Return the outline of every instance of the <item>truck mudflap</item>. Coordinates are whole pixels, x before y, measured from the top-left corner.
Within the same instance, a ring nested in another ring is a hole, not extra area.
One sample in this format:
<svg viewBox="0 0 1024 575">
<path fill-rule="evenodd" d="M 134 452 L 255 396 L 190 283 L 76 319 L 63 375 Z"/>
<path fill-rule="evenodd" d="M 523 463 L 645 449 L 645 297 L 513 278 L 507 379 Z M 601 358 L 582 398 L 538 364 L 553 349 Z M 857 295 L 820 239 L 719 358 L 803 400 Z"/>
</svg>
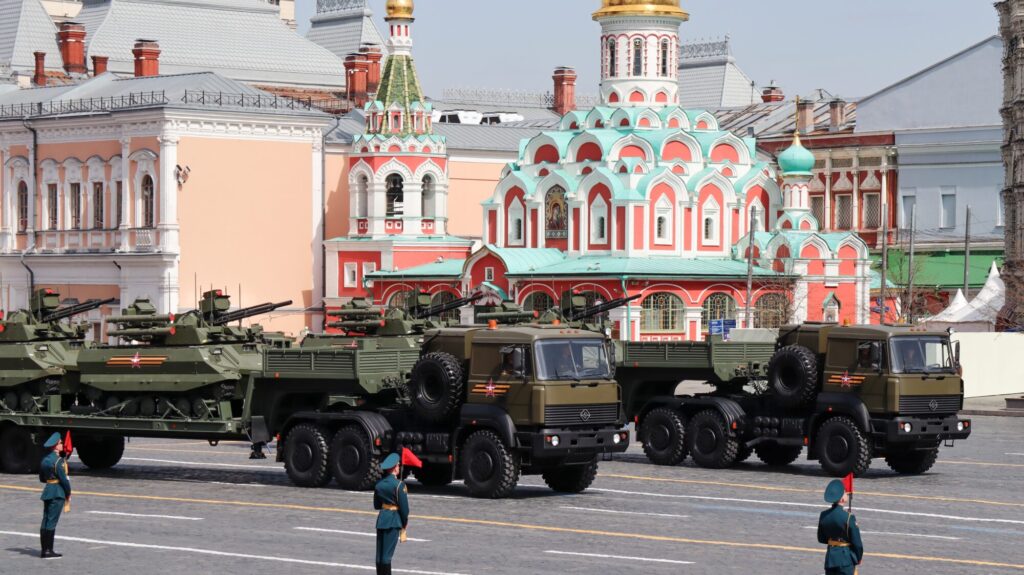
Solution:
<svg viewBox="0 0 1024 575">
<path fill-rule="evenodd" d="M 966 439 L 970 435 L 972 426 L 971 420 L 959 418 L 956 414 L 951 416 L 930 418 L 900 416 L 890 419 L 874 419 L 870 420 L 872 437 L 884 439 L 888 444 L 907 444 Z"/>
<path fill-rule="evenodd" d="M 625 429 L 584 430 L 561 428 L 548 428 L 533 432 L 516 432 L 516 439 L 521 448 L 528 451 L 535 458 L 546 458 L 563 457 L 581 454 L 621 453 L 627 450 L 629 443 L 629 432 Z"/>
</svg>

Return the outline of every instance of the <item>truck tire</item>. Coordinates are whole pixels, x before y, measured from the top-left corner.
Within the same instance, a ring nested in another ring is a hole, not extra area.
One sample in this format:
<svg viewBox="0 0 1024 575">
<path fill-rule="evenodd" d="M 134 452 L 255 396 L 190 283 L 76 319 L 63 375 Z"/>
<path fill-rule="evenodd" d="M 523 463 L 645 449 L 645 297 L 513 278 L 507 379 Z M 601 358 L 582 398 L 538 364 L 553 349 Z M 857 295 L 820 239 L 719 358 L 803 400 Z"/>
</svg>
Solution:
<svg viewBox="0 0 1024 575">
<path fill-rule="evenodd" d="M 738 445 L 737 455 L 735 461 L 734 459 L 733 465 L 741 463 L 747 460 L 753 453 L 753 448 L 752 448 L 741 442 Z"/>
<path fill-rule="evenodd" d="M 790 345 L 777 350 L 770 360 L 768 369 L 769 385 L 778 398 L 780 404 L 787 407 L 799 407 L 808 405 L 813 403 L 818 391 L 818 363 L 817 358 L 811 350 L 805 347 L 797 345 Z"/>
<path fill-rule="evenodd" d="M 598 463 L 596 459 L 584 465 L 563 466 L 543 472 L 542 477 L 546 484 L 554 491 L 564 493 L 580 493 L 586 490 L 592 483 L 596 477 L 598 469 Z"/>
<path fill-rule="evenodd" d="M 803 446 L 793 446 L 764 443 L 755 447 L 754 450 L 758 458 L 766 465 L 772 467 L 782 467 L 790 464 L 797 460 L 802 452 Z"/>
<path fill-rule="evenodd" d="M 470 434 L 463 445 L 460 464 L 463 477 L 471 495 L 475 497 L 496 499 L 508 496 L 516 487 L 520 472 L 520 462 L 518 454 L 512 452 L 496 434 L 489 430 L 480 430 Z"/>
<path fill-rule="evenodd" d="M 686 435 L 688 450 L 695 463 L 704 468 L 720 469 L 729 467 L 735 462 L 739 448 L 739 441 L 734 437 L 730 437 L 725 421 L 719 412 L 713 408 L 696 413 L 690 420 Z"/>
<path fill-rule="evenodd" d="M 324 432 L 321 428 L 311 423 L 301 423 L 292 428 L 287 434 L 284 447 L 284 460 L 286 472 L 293 483 L 298 486 L 305 487 L 321 487 L 327 484 L 331 478 L 328 465 L 328 447 Z"/>
<path fill-rule="evenodd" d="M 465 374 L 461 363 L 453 355 L 443 352 L 432 352 L 426 354 L 417 361 L 412 370 L 410 379 L 409 390 L 412 405 L 417 416 L 428 422 L 439 423 L 447 421 L 457 414 L 463 401 L 465 385 Z"/>
<path fill-rule="evenodd" d="M 855 476 L 859 476 L 866 472 L 870 465 L 872 456 L 870 443 L 867 438 L 852 419 L 844 416 L 837 416 L 826 420 L 818 429 L 818 433 L 815 441 L 818 458 L 822 468 L 833 477 L 843 477 L 851 473 Z"/>
<path fill-rule="evenodd" d="M 360 491 L 372 488 L 382 476 L 382 472 L 376 459 L 373 455 L 371 442 L 362 428 L 356 425 L 349 425 L 336 432 L 330 444 L 328 458 L 330 471 L 336 482 L 342 489 Z"/>
<path fill-rule="evenodd" d="M 919 451 L 898 451 L 887 454 L 885 460 L 888 466 L 894 471 L 900 474 L 911 475 L 922 474 L 926 472 L 933 466 L 936 461 L 938 453 L 938 448 Z"/>
<path fill-rule="evenodd" d="M 652 410 L 641 420 L 640 431 L 640 436 L 644 452 L 650 461 L 658 465 L 674 466 L 683 462 L 687 455 L 685 436 L 686 423 L 682 414 L 677 411 L 667 408 L 661 407 Z"/>
<path fill-rule="evenodd" d="M 121 460 L 124 452 L 125 442 L 123 437 L 83 437 L 74 446 L 81 462 L 91 469 L 100 470 L 112 468 Z"/>
<path fill-rule="evenodd" d="M 0 460 L 3 464 L 4 473 L 17 474 L 25 474 L 37 472 L 44 453 L 42 448 L 34 434 L 24 427 L 16 426 L 9 426 L 0 437 Z"/>
<path fill-rule="evenodd" d="M 424 467 L 413 470 L 413 474 L 418 482 L 423 485 L 429 487 L 442 487 L 450 484 L 453 479 L 451 466 L 447 464 L 436 464 L 424 463 Z"/>
</svg>

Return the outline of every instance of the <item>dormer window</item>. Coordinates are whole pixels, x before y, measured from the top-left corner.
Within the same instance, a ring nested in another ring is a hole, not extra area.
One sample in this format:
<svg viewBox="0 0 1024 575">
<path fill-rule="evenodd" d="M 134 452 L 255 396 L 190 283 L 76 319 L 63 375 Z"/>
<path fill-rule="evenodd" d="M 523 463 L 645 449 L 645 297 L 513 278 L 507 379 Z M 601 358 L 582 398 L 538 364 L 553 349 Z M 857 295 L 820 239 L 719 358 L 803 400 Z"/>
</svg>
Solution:
<svg viewBox="0 0 1024 575">
<path fill-rule="evenodd" d="M 658 202 L 655 208 L 655 243 L 661 245 L 667 245 L 672 243 L 672 208 L 671 204 L 667 198 L 663 196 Z"/>
<path fill-rule="evenodd" d="M 719 222 L 720 208 L 713 197 L 709 197 L 702 206 L 702 220 L 703 240 L 706 245 L 719 245 Z"/>
<path fill-rule="evenodd" d="M 598 244 L 604 244 L 608 242 L 608 232 L 607 228 L 608 210 L 608 206 L 603 197 L 598 196 L 591 205 L 590 216 L 590 235 L 591 243 Z"/>
</svg>

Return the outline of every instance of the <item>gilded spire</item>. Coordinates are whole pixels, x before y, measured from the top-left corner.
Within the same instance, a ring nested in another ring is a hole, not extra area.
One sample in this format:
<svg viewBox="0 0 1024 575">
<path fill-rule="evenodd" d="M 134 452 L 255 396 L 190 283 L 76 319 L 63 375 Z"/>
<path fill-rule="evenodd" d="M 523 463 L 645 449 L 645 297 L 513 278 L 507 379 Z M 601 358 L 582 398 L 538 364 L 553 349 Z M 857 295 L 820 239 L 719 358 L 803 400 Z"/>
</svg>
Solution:
<svg viewBox="0 0 1024 575">
<path fill-rule="evenodd" d="M 658 16 L 675 18 L 681 21 L 689 20 L 689 14 L 680 7 L 679 0 L 602 0 L 602 8 L 593 14 L 593 19 L 598 20 L 605 17 L 622 16 Z"/>
<path fill-rule="evenodd" d="M 413 19 L 414 5 L 414 0 L 388 0 L 386 4 L 386 20 L 395 19 Z"/>
</svg>

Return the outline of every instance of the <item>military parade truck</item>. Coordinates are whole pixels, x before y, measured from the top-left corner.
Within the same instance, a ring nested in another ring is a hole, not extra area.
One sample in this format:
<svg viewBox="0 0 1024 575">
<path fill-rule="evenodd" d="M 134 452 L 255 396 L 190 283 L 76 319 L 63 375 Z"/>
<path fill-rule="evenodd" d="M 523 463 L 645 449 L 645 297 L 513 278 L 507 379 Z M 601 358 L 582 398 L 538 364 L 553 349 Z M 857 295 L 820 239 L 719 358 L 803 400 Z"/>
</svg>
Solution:
<svg viewBox="0 0 1024 575">
<path fill-rule="evenodd" d="M 367 489 L 379 477 L 378 458 L 405 445 L 425 462 L 416 477 L 425 484 L 441 485 L 461 477 L 475 496 L 503 497 L 515 487 L 520 473 L 539 473 L 554 490 L 580 492 L 595 478 L 598 455 L 627 449 L 618 385 L 610 377 L 606 338 L 586 331 L 539 327 L 447 328 L 396 336 L 321 338 L 314 345 L 293 347 L 281 338 L 269 338 L 257 327 L 228 327 L 228 323 L 275 309 L 283 304 L 264 304 L 230 312 L 226 295 L 210 292 L 197 310 L 177 316 L 160 316 L 142 300 L 108 321 L 122 345 L 84 347 L 85 361 L 48 375 L 61 381 L 34 388 L 31 403 L 0 406 L 0 468 L 9 473 L 33 472 L 39 463 L 41 439 L 55 430 L 73 430 L 78 457 L 90 468 L 108 468 L 120 462 L 126 436 L 251 441 L 257 457 L 262 445 L 278 438 L 278 456 L 295 484 L 320 487 L 333 480 L 348 489 Z M 0 381 L 6 381 L 18 364 L 0 370 Z"/>
<path fill-rule="evenodd" d="M 963 382 L 960 376 L 958 344 L 951 344 L 948 333 L 889 326 L 847 326 L 807 323 L 781 327 L 777 339 L 766 341 L 724 341 L 716 336 L 705 342 L 623 342 L 619 348 L 616 377 L 622 386 L 627 416 L 637 423 L 638 435 L 648 459 L 657 464 L 678 465 L 689 455 L 701 467 L 724 468 L 742 461 L 754 453 L 768 466 L 784 466 L 796 460 L 807 446 L 807 459 L 818 460 L 824 470 L 834 476 L 865 473 L 874 457 L 883 457 L 895 472 L 915 475 L 926 471 L 934 464 L 941 443 L 969 437 L 972 422 L 957 416 L 963 401 Z M 673 395 L 680 379 L 706 379 L 714 391 L 692 395 Z"/>
</svg>

